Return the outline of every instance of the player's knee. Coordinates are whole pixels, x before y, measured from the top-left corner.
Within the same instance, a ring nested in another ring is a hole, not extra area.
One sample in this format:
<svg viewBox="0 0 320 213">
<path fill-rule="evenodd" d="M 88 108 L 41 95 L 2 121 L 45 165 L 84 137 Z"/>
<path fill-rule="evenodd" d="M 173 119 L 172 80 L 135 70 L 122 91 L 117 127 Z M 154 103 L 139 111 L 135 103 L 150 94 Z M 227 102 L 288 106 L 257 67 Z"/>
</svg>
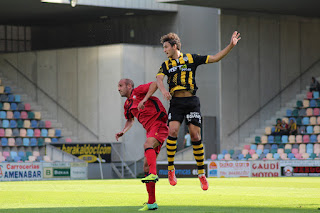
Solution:
<svg viewBox="0 0 320 213">
<path fill-rule="evenodd" d="M 191 141 L 200 141 L 201 139 L 201 135 L 198 133 L 194 133 L 196 134 L 190 134 L 191 138 Z"/>
<path fill-rule="evenodd" d="M 177 128 L 170 128 L 169 131 L 169 136 L 173 137 L 177 137 L 178 135 L 179 129 Z"/>
</svg>

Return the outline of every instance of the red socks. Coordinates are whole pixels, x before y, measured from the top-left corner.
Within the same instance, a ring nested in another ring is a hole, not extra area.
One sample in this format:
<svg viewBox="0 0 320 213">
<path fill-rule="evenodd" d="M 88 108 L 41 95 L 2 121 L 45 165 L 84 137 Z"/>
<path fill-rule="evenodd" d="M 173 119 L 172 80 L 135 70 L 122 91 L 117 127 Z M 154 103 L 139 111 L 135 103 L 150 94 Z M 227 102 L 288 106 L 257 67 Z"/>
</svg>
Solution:
<svg viewBox="0 0 320 213">
<path fill-rule="evenodd" d="M 155 183 L 153 182 L 148 182 L 150 183 L 146 183 L 146 186 L 149 197 L 148 202 L 148 204 L 152 204 L 156 201 L 155 198 Z"/>
<path fill-rule="evenodd" d="M 152 148 L 148 148 L 146 149 L 145 150 L 145 155 L 149 168 L 149 173 L 156 175 L 157 174 L 156 167 L 156 153 L 154 149 Z"/>
</svg>

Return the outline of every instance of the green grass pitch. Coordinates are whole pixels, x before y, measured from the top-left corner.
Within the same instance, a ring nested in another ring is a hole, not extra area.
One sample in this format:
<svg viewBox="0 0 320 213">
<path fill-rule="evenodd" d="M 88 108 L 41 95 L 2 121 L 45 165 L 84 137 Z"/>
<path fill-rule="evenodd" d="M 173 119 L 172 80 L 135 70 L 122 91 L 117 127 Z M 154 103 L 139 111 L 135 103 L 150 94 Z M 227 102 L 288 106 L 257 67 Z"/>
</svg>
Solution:
<svg viewBox="0 0 320 213">
<path fill-rule="evenodd" d="M 286 178 L 208 178 L 210 186 L 208 191 L 202 191 L 200 187 L 199 180 L 194 178 L 186 179 L 178 178 L 178 184 L 174 187 L 169 185 L 167 179 L 161 179 L 156 185 L 156 195 L 159 208 L 157 212 L 243 212 L 256 212 L 260 213 L 265 212 L 275 213 L 292 212 L 320 212 L 320 177 L 288 177 Z M 147 194 L 144 183 L 143 185 L 138 178 L 128 180 L 98 180 L 52 181 L 0 182 L 0 212 L 19 212 L 23 213 L 44 212 L 52 213 L 73 212 L 78 213 L 111 212 L 136 212 L 147 200 Z"/>
</svg>

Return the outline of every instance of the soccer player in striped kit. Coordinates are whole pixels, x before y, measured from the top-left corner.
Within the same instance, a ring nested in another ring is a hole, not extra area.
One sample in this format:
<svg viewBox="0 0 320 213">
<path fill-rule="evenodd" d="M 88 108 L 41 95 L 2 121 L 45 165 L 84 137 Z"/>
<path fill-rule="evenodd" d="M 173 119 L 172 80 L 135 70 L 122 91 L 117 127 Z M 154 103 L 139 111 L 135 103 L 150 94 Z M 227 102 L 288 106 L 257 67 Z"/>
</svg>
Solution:
<svg viewBox="0 0 320 213">
<path fill-rule="evenodd" d="M 174 186 L 178 183 L 175 175 L 174 160 L 177 147 L 176 144 L 180 126 L 185 118 L 191 137 L 194 157 L 196 161 L 198 169 L 198 175 L 202 189 L 207 190 L 209 186 L 204 173 L 204 151 L 200 133 L 201 121 L 200 103 L 199 99 L 196 95 L 197 88 L 195 79 L 196 69 L 199 65 L 204 64 L 217 62 L 227 55 L 240 39 L 240 35 L 236 30 L 232 36 L 229 44 L 225 49 L 214 55 L 200 55 L 187 53 L 187 54 L 180 53 L 181 47 L 180 39 L 176 33 L 170 33 L 161 37 L 161 41 L 164 51 L 169 59 L 162 63 L 157 75 L 157 84 L 165 99 L 170 101 L 170 106 L 168 114 L 169 130 L 169 136 L 167 140 L 168 174 L 169 183 Z M 168 77 L 169 91 L 166 90 L 164 86 L 163 81 L 165 75 Z"/>
</svg>

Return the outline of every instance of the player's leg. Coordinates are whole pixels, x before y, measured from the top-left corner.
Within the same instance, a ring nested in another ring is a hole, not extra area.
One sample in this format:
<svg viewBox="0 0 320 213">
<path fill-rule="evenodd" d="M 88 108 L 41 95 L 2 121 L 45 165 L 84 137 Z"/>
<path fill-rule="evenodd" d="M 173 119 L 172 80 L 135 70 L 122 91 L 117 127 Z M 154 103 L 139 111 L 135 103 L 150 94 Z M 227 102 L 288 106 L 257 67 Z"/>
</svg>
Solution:
<svg viewBox="0 0 320 213">
<path fill-rule="evenodd" d="M 145 155 L 146 162 L 149 168 L 149 175 L 142 179 L 141 181 L 145 183 L 150 182 L 154 182 L 158 181 L 158 178 L 156 170 L 156 159 L 157 155 L 155 150 L 154 148 L 160 145 L 159 141 L 156 138 L 152 137 L 148 137 L 144 145 Z"/>
<path fill-rule="evenodd" d="M 180 126 L 181 125 L 179 121 L 171 121 L 169 124 L 169 135 L 167 139 L 167 143 L 166 145 L 167 151 L 168 169 L 168 175 L 169 183 L 174 186 L 175 185 L 177 184 L 177 180 L 175 174 L 174 160 L 177 148 L 177 136 L 179 132 Z"/>
<path fill-rule="evenodd" d="M 188 125 L 192 143 L 194 157 L 196 161 L 198 169 L 198 176 L 200 180 L 201 184 L 201 188 L 204 190 L 207 190 L 209 185 L 206 179 L 204 169 L 204 150 L 203 145 L 201 139 L 201 133 L 200 135 L 201 130 L 199 126 L 194 125 L 190 123 L 189 125 Z"/>
</svg>

